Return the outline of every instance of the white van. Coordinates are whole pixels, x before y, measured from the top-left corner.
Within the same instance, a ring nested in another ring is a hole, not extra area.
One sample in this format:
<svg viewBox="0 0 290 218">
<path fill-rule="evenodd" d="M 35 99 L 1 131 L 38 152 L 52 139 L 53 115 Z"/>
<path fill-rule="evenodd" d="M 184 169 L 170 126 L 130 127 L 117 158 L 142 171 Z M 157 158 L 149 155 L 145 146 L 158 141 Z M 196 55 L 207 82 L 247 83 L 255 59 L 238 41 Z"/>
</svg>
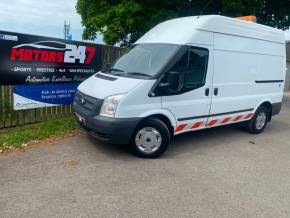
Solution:
<svg viewBox="0 0 290 218">
<path fill-rule="evenodd" d="M 113 143 L 122 144 L 130 144 L 135 154 L 142 157 L 153 158 L 160 156 L 167 148 L 173 136 L 178 134 L 235 123 L 244 122 L 249 132 L 254 133 L 261 133 L 274 114 L 280 113 L 284 85 L 286 66 L 284 31 L 253 23 L 221 16 L 201 16 L 180 18 L 167 21 L 156 26 L 137 41 L 128 51 L 105 70 L 96 74 L 79 85 L 75 98 L 74 107 L 76 118 L 80 124 L 97 138 Z"/>
</svg>

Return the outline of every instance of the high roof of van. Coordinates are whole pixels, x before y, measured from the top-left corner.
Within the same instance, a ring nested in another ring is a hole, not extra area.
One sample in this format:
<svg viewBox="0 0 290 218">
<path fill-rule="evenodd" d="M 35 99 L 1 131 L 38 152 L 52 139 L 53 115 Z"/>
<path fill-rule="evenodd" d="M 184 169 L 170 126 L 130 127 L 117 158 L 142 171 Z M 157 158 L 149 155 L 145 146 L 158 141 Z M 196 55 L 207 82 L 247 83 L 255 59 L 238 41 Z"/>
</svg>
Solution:
<svg viewBox="0 0 290 218">
<path fill-rule="evenodd" d="M 283 31 L 278 29 L 255 23 L 247 21 L 239 20 L 239 19 L 216 15 L 207 15 L 203 16 L 195 16 L 179 18 L 166 21 L 156 26 L 139 39 L 135 44 L 146 43 L 161 43 L 178 44 L 182 44 L 193 43 L 192 40 L 197 31 L 193 30 L 199 30 L 203 32 L 212 32 L 251 38 L 269 41 L 279 43 L 285 43 L 285 36 Z"/>
</svg>

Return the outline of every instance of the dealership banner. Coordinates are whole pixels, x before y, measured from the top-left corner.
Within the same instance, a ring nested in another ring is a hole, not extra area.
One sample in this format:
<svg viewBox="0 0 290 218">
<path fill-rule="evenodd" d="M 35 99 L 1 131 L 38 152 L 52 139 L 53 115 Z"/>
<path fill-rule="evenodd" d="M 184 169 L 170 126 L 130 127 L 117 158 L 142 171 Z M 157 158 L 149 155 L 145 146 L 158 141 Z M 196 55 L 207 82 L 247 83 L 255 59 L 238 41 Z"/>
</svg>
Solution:
<svg viewBox="0 0 290 218">
<path fill-rule="evenodd" d="M 19 110 L 36 108 L 43 107 L 54 106 L 64 104 L 71 104 L 73 101 L 77 86 L 80 84 L 78 83 L 66 83 L 62 84 L 48 85 L 50 84 L 32 85 L 29 86 L 25 85 L 18 85 L 13 87 L 14 110 Z"/>
<path fill-rule="evenodd" d="M 78 84 L 94 74 L 101 69 L 102 45 L 53 38 L 2 31 L 0 31 L 0 85 L 14 85 L 13 91 L 14 101 L 14 109 L 17 110 L 34 108 L 51 106 L 63 104 L 71 104 Z"/>
<path fill-rule="evenodd" d="M 101 69 L 102 46 L 95 44 L 52 38 L 23 34 L 0 31 L 0 85 L 6 85 L 27 84 L 25 85 L 44 83 L 42 84 L 47 84 L 81 82 Z"/>
</svg>

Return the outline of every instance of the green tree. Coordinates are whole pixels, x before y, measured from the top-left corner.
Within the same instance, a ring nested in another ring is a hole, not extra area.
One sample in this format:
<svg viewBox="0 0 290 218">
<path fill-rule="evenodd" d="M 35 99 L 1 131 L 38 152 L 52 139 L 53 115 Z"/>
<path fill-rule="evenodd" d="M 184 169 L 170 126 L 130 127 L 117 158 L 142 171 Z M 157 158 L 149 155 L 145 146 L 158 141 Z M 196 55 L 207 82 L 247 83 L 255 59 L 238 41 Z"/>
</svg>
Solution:
<svg viewBox="0 0 290 218">
<path fill-rule="evenodd" d="M 119 42 L 124 46 L 130 45 L 151 28 L 162 21 L 173 18 L 185 16 L 192 16 L 201 14 L 219 14 L 233 17 L 253 14 L 257 16 L 257 22 L 263 24 L 283 29 L 288 29 L 290 25 L 290 0 L 214 0 L 210 1 L 200 0 L 116 0 L 78 0 L 76 6 L 77 12 L 81 15 L 82 23 L 84 27 L 83 38 L 92 40 L 96 38 L 98 31 L 103 34 L 105 43 L 111 45 Z"/>
<path fill-rule="evenodd" d="M 257 17 L 258 23 L 264 24 L 270 26 L 285 30 L 290 28 L 290 1 L 288 0 L 266 0 L 263 5 L 262 9 L 257 11 Z"/>
</svg>

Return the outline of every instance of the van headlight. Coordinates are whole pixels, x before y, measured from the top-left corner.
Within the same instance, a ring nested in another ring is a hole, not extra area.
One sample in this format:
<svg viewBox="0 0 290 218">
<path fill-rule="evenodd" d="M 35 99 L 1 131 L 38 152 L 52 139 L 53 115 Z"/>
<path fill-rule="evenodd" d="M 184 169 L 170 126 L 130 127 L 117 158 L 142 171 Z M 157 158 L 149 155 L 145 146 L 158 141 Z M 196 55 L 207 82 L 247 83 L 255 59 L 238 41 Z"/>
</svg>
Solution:
<svg viewBox="0 0 290 218">
<path fill-rule="evenodd" d="M 117 94 L 119 95 L 114 95 L 106 97 L 101 108 L 100 114 L 101 116 L 114 117 L 118 106 L 122 98 L 125 94 Z"/>
</svg>

